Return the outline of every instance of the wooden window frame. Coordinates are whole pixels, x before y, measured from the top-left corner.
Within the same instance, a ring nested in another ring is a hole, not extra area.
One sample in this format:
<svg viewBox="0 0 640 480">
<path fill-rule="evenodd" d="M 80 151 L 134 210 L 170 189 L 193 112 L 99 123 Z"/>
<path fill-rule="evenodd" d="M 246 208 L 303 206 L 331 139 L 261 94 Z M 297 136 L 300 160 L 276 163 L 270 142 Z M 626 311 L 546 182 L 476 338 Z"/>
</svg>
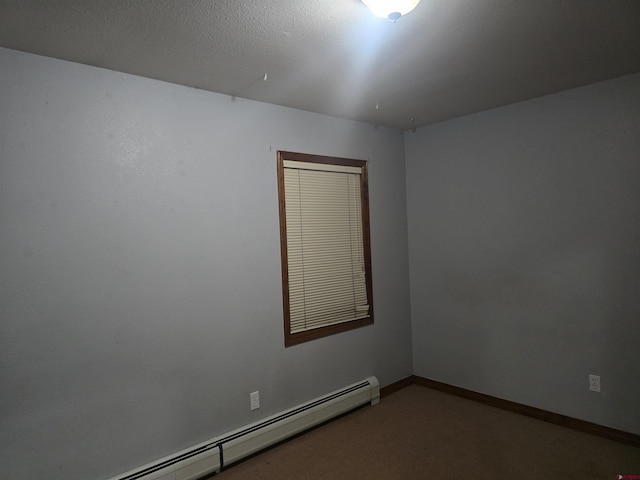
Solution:
<svg viewBox="0 0 640 480">
<path fill-rule="evenodd" d="M 285 347 L 291 346 L 335 334 L 363 327 L 374 323 L 374 316 L 372 286 L 369 208 L 367 161 L 361 160 L 282 151 L 277 151 L 277 158 L 278 198 L 279 206 L 281 254 L 283 296 L 284 322 L 284 339 Z M 367 299 L 369 306 L 369 314 L 367 318 L 351 320 L 336 324 L 311 329 L 291 334 L 290 315 L 289 285 L 285 195 L 284 162 L 289 160 L 300 162 L 309 162 L 317 164 L 342 165 L 361 168 L 360 179 L 360 193 L 362 224 L 362 242 L 365 272 Z"/>
</svg>

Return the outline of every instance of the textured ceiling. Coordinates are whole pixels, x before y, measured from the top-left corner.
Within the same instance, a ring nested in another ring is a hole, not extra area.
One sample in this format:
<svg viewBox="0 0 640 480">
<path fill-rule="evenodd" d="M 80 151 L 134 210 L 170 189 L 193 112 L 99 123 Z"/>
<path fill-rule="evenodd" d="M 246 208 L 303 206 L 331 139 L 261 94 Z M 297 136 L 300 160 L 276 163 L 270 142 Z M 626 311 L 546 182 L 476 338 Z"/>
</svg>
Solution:
<svg viewBox="0 0 640 480">
<path fill-rule="evenodd" d="M 630 73 L 640 72 L 640 0 L 422 0 L 415 10 L 395 23 L 373 16 L 359 0 L 0 0 L 0 46 L 144 76 L 217 92 L 402 129 L 407 129 Z"/>
</svg>

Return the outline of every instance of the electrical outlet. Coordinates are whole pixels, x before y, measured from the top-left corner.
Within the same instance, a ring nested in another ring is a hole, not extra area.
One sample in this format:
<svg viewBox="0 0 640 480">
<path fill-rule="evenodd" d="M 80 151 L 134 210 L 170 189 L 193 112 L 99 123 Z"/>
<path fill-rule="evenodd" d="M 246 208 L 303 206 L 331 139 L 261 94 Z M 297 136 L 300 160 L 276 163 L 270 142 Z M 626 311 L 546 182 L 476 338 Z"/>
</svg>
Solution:
<svg viewBox="0 0 640 480">
<path fill-rule="evenodd" d="M 255 410 L 259 408 L 260 406 L 259 391 L 254 392 L 250 393 L 250 408 L 251 410 Z"/>
<path fill-rule="evenodd" d="M 589 390 L 592 391 L 596 392 L 600 392 L 600 376 L 590 374 L 589 377 Z"/>
</svg>

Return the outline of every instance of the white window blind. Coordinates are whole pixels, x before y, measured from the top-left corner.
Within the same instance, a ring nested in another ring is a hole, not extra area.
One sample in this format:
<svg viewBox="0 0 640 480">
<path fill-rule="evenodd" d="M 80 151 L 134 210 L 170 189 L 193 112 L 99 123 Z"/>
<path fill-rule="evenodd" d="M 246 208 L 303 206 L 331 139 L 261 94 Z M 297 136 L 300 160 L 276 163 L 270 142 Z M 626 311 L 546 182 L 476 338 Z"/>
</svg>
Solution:
<svg viewBox="0 0 640 480">
<path fill-rule="evenodd" d="M 286 236 L 289 294 L 290 334 L 317 328 L 369 317 L 363 238 L 360 167 L 291 161 L 284 160 L 283 164 L 286 219 Z"/>
</svg>

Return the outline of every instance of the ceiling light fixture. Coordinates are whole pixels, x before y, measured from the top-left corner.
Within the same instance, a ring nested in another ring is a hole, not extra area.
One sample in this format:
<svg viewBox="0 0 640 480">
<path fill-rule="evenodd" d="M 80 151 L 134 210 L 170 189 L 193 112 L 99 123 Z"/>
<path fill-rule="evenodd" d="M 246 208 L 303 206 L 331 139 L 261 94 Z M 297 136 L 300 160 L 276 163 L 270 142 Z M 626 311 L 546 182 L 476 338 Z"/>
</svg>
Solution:
<svg viewBox="0 0 640 480">
<path fill-rule="evenodd" d="M 418 4 L 420 0 L 362 0 L 363 3 L 376 15 L 380 17 L 387 18 L 391 21 L 394 22 L 404 15 L 412 11 Z"/>
</svg>

